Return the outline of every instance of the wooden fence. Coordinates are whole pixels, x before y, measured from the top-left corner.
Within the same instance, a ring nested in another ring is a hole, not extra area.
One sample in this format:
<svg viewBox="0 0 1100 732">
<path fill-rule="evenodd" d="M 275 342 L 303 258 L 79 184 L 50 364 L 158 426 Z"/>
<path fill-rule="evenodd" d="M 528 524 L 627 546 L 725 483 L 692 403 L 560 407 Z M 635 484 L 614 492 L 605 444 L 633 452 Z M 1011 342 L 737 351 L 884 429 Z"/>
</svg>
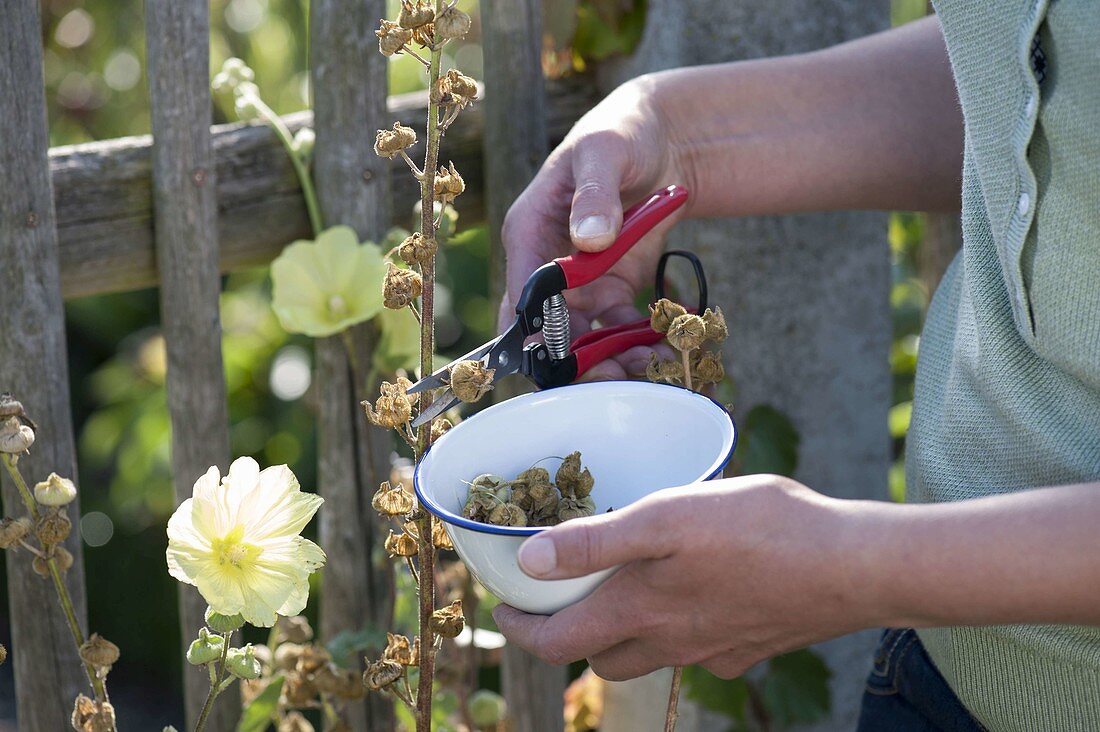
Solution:
<svg viewBox="0 0 1100 732">
<path fill-rule="evenodd" d="M 169 350 L 167 383 L 177 501 L 189 495 L 193 480 L 213 463 L 227 469 L 230 453 L 218 307 L 221 273 L 269 262 L 287 242 L 311 233 L 297 183 L 278 140 L 264 127 L 232 125 L 211 128 L 208 1 L 204 0 L 145 0 L 152 135 L 48 150 L 39 0 L 4 0 L 0 28 L 0 236 L 0 389 L 15 392 L 41 426 L 33 454 L 20 463 L 34 482 L 51 470 L 76 475 L 75 446 L 70 412 L 63 303 L 66 298 L 159 285 L 163 329 Z M 353 226 L 363 238 L 377 238 L 395 216 L 410 212 L 415 192 L 409 185 L 390 188 L 395 166 L 372 153 L 373 131 L 397 119 L 414 126 L 423 114 L 422 94 L 386 99 L 386 61 L 377 51 L 373 30 L 384 13 L 384 0 L 311 0 L 313 112 L 288 117 L 291 128 L 312 124 L 316 131 L 314 168 L 324 220 Z M 484 214 L 495 232 L 508 206 L 537 169 L 550 146 L 592 102 L 596 91 L 582 81 L 542 88 L 540 3 L 529 0 L 483 0 L 486 102 L 463 114 L 447 135 L 447 150 L 469 181 L 462 214 L 468 221 Z M 358 411 L 348 359 L 338 343 L 317 341 L 319 484 L 328 504 L 321 518 L 321 543 L 331 556 L 321 597 L 322 633 L 361 627 L 388 611 L 384 561 L 370 551 L 379 530 L 368 502 L 380 479 L 390 437 L 367 427 Z M 50 587 L 33 574 L 27 561 L 7 555 L 18 727 L 31 732 L 66 730 L 73 699 L 83 686 L 81 668 Z M 564 671 L 540 665 L 518 651 L 507 653 L 504 672 L 506 694 L 520 715 L 518 730 L 549 730 L 560 726 Z M 354 710 L 353 729 L 387 729 L 393 711 L 375 697 Z M 66 542 L 76 561 L 66 577 L 80 617 L 86 613 L 81 545 L 77 532 Z M 200 627 L 203 603 L 193 588 L 180 588 L 180 615 L 184 639 Z M 189 724 L 206 694 L 206 677 L 189 666 L 185 672 Z M 238 712 L 230 694 L 220 700 L 209 730 L 231 730 Z M 356 348 L 371 349 L 371 330 L 355 330 Z M 18 504 L 15 487 L 3 482 L 4 505 Z M 482 157 L 482 137 L 495 140 Z"/>
</svg>

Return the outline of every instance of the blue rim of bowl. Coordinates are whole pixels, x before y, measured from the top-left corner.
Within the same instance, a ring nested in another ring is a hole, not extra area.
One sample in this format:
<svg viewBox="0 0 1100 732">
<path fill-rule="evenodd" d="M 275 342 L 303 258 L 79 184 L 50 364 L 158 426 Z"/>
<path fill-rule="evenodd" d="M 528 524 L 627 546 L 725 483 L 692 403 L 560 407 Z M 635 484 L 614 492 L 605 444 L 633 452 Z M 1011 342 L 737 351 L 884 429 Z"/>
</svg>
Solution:
<svg viewBox="0 0 1100 732">
<path fill-rule="evenodd" d="M 414 469 L 413 480 L 414 492 L 421 504 L 425 506 L 429 512 L 445 522 L 466 529 L 482 533 L 511 536 L 532 536 L 551 527 L 525 527 L 497 526 L 471 520 L 446 510 L 424 494 L 420 485 L 420 473 L 424 460 L 432 448 L 430 445 L 424 456 Z M 733 438 L 728 452 L 717 468 L 699 482 L 708 481 L 722 473 L 733 455 L 738 441 L 738 432 L 735 421 L 727 408 L 717 400 L 681 386 L 619 379 L 596 382 L 601 384 L 614 383 L 649 383 L 652 387 L 678 389 L 711 401 L 728 419 L 732 428 Z M 489 407 L 464 420 L 464 423 L 477 419 L 484 413 L 496 408 L 500 404 Z M 570 384 L 556 389 L 584 387 L 589 384 Z"/>
</svg>

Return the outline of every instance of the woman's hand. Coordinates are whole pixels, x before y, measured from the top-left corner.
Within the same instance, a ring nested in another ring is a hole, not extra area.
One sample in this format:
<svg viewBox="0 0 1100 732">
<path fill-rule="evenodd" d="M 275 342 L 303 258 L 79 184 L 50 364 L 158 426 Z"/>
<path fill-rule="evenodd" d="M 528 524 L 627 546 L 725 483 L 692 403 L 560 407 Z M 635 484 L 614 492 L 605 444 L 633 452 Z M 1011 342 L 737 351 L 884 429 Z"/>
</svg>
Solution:
<svg viewBox="0 0 1100 732">
<path fill-rule="evenodd" d="M 543 263 L 575 251 L 602 251 L 613 243 L 621 226 L 624 203 L 628 204 L 665 185 L 685 182 L 686 176 L 677 166 L 649 78 L 643 76 L 620 87 L 586 115 L 577 124 L 510 209 L 504 222 L 502 237 L 507 259 L 507 292 L 500 311 L 501 327 L 509 325 L 515 316 L 515 303 L 528 276 Z M 634 305 L 638 291 L 652 282 L 666 231 L 683 215 L 683 209 L 634 246 L 609 272 L 593 284 L 566 292 L 575 335 L 590 330 L 595 320 L 606 326 L 637 320 L 641 315 Z M 635 348 L 590 370 L 585 378 L 619 378 L 644 372 L 651 348 Z"/>
<path fill-rule="evenodd" d="M 661 491 L 620 511 L 571 521 L 529 539 L 520 550 L 520 564 L 529 575 L 547 580 L 574 577 L 622 564 L 622 568 L 584 600 L 549 617 L 526 614 L 502 605 L 493 614 L 507 638 L 555 665 L 587 658 L 597 674 L 612 681 L 632 678 L 667 666 L 700 664 L 717 675 L 731 679 L 765 658 L 882 622 L 870 613 L 869 587 L 858 580 L 859 553 L 849 551 L 858 515 L 846 507 L 864 505 L 827 498 L 792 480 L 776 476 L 756 475 Z"/>
</svg>

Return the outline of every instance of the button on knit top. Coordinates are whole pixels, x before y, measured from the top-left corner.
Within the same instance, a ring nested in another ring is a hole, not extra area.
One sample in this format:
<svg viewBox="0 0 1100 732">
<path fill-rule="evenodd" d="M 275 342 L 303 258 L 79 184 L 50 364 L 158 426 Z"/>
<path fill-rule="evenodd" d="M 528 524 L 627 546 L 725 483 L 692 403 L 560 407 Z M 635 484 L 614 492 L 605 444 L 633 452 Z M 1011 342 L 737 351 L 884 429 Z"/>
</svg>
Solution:
<svg viewBox="0 0 1100 732">
<path fill-rule="evenodd" d="M 907 481 L 911 501 L 949 501 L 1041 487 L 1100 480 L 1100 2 L 1089 0 L 941 0 L 935 5 L 945 36 L 965 121 L 962 211 L 964 245 L 933 298 L 920 345 L 914 410 L 907 452 Z M 919 633 L 935 664 L 972 714 L 990 730 L 1100 730 L 1100 627 L 1018 626 L 932 628 Z"/>
</svg>

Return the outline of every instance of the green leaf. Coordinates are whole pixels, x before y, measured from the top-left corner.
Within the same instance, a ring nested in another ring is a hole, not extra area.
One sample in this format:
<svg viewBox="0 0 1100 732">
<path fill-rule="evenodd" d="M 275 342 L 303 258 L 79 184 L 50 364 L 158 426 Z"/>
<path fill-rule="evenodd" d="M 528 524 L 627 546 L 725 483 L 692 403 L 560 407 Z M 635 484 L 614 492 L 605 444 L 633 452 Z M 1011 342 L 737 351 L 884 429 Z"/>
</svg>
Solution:
<svg viewBox="0 0 1100 732">
<path fill-rule="evenodd" d="M 904 437 L 908 431 L 910 423 L 913 405 L 912 401 L 906 401 L 893 406 L 888 413 L 888 426 L 891 437 L 895 439 L 900 439 Z"/>
<path fill-rule="evenodd" d="M 743 722 L 745 718 L 745 711 L 748 698 L 748 689 L 745 681 L 740 678 L 729 680 L 720 679 L 702 668 L 695 666 L 688 666 L 683 669 L 682 685 L 687 699 L 697 702 L 707 709 L 726 716 L 735 722 Z"/>
<path fill-rule="evenodd" d="M 771 720 L 779 727 L 818 722 L 828 715 L 830 708 L 830 694 L 828 683 L 831 673 L 823 660 L 811 650 L 803 649 L 771 659 L 762 687 L 762 700 Z"/>
<path fill-rule="evenodd" d="M 325 646 L 338 666 L 345 668 L 357 667 L 355 655 L 372 650 L 384 648 L 386 644 L 386 636 L 384 632 L 374 627 L 366 626 L 356 631 L 342 631 L 330 640 Z"/>
<path fill-rule="evenodd" d="M 277 722 L 277 706 L 285 679 L 281 675 L 274 678 L 266 688 L 244 708 L 241 718 L 236 728 L 236 732 L 264 732 L 273 722 Z"/>
<path fill-rule="evenodd" d="M 797 466 L 797 455 L 800 437 L 789 418 L 771 406 L 759 405 L 750 410 L 742 424 L 736 454 L 742 474 L 770 473 L 787 476 L 792 476 Z"/>
</svg>

